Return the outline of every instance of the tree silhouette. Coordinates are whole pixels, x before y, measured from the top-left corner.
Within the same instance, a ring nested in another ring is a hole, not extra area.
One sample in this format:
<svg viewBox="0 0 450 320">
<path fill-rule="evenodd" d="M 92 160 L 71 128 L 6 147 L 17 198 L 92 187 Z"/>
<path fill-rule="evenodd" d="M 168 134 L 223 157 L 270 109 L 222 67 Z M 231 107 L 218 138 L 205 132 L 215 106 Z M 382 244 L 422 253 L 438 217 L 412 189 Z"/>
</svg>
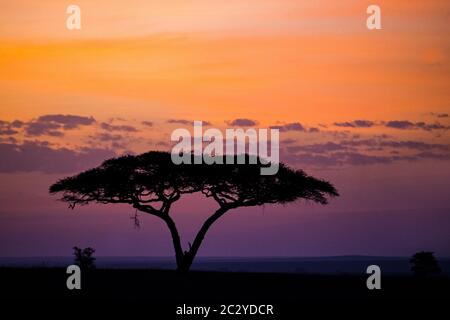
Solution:
<svg viewBox="0 0 450 320">
<path fill-rule="evenodd" d="M 75 246 L 76 247 L 73 247 L 75 259 L 75 263 L 82 269 L 84 270 L 93 269 L 95 268 L 95 262 L 94 264 L 95 258 L 92 256 L 96 249 L 89 247 L 82 249 Z"/>
<path fill-rule="evenodd" d="M 176 165 L 172 162 L 170 153 L 154 151 L 135 156 L 128 155 L 106 160 L 98 167 L 83 172 L 77 175 L 59 180 L 49 188 L 50 194 L 62 193 L 62 201 L 68 202 L 70 208 L 91 203 L 109 204 L 114 203 L 125 203 L 140 211 L 153 215 L 163 220 L 170 231 L 173 243 L 178 271 L 187 273 L 207 232 L 213 223 L 227 212 L 236 208 L 279 203 L 283 204 L 301 199 L 309 200 L 322 204 L 327 204 L 327 196 L 338 196 L 336 189 L 329 182 L 316 179 L 299 170 L 293 170 L 281 163 L 276 175 L 260 175 L 260 168 L 268 165 L 255 156 L 257 164 L 250 164 L 251 156 L 245 155 L 245 164 L 214 164 L 184 164 Z M 171 206 L 184 194 L 198 193 L 215 200 L 218 205 L 217 210 L 205 220 L 187 251 L 183 250 L 176 224 L 169 214 Z M 195 155 L 191 155 L 193 163 Z"/>
<path fill-rule="evenodd" d="M 414 254 L 410 260 L 411 265 L 411 271 L 417 276 L 421 277 L 425 277 L 431 274 L 436 274 L 442 272 L 435 257 L 433 252 L 422 251 Z"/>
</svg>

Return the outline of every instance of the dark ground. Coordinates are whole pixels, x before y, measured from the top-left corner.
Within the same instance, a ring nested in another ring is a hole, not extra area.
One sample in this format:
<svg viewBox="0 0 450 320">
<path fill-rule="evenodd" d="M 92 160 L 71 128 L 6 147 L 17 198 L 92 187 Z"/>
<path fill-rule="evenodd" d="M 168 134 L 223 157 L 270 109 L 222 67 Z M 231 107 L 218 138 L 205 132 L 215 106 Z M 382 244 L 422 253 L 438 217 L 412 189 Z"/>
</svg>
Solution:
<svg viewBox="0 0 450 320">
<path fill-rule="evenodd" d="M 368 315 L 383 315 L 396 313 L 401 315 L 411 314 L 420 309 L 426 312 L 450 305 L 450 277 L 436 277 L 425 279 L 418 279 L 411 276 L 382 276 L 381 290 L 368 290 L 366 286 L 367 276 L 281 274 L 253 273 L 192 272 L 186 276 L 181 276 L 172 271 L 107 269 L 97 270 L 82 274 L 82 289 L 69 291 L 66 287 L 67 275 L 64 268 L 0 268 L 1 302 L 1 310 L 11 308 L 17 311 L 17 303 L 23 306 L 39 305 L 39 310 L 45 312 L 57 306 L 67 306 L 68 310 L 88 312 L 85 306 L 94 307 L 100 310 L 127 312 L 145 310 L 145 319 L 202 319 L 202 316 L 176 316 L 176 307 L 184 304 L 192 306 L 208 306 L 219 311 L 221 304 L 273 304 L 275 316 L 226 316 L 214 315 L 207 318 L 232 319 L 300 319 L 308 312 L 312 312 L 316 315 L 342 313 L 346 315 L 353 313 L 363 319 Z"/>
</svg>

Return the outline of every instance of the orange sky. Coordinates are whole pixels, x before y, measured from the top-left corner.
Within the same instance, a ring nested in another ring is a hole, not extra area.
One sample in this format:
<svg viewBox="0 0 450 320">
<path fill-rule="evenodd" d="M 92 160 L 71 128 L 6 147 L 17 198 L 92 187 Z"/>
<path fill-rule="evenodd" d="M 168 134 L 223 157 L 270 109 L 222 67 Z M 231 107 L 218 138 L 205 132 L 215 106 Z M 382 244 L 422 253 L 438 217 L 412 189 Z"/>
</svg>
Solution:
<svg viewBox="0 0 450 320">
<path fill-rule="evenodd" d="M 425 112 L 448 112 L 450 99 L 449 58 L 450 30 L 446 21 L 450 5 L 445 1 L 381 1 L 383 31 L 370 31 L 365 28 L 366 4 L 360 1 L 319 1 L 303 4 L 298 1 L 172 1 L 75 1 L 82 9 L 82 31 L 70 31 L 65 28 L 65 2 L 47 0 L 38 2 L 23 0 L 3 3 L 0 15 L 1 119 L 27 119 L 49 113 L 71 113 L 105 118 L 114 116 L 162 119 L 174 116 L 216 121 L 239 117 L 253 118 L 268 126 L 273 119 L 280 121 L 294 120 L 313 124 L 364 118 L 376 120 L 404 118 L 416 120 Z"/>
</svg>

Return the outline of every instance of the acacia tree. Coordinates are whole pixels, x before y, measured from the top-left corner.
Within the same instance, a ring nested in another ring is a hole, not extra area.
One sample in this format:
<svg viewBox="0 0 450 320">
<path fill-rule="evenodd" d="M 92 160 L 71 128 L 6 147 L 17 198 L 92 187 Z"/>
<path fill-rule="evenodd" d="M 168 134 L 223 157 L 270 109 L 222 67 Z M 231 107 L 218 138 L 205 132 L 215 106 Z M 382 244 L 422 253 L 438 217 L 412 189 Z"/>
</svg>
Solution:
<svg viewBox="0 0 450 320">
<path fill-rule="evenodd" d="M 260 168 L 266 165 L 258 157 L 255 165 L 250 163 L 247 154 L 245 164 L 184 164 L 176 165 L 172 162 L 170 153 L 153 151 L 136 156 L 128 155 L 106 160 L 98 167 L 83 172 L 77 175 L 61 179 L 51 186 L 49 190 L 51 194 L 62 193 L 61 200 L 67 202 L 72 210 L 77 205 L 85 205 L 91 203 L 112 204 L 116 203 L 127 204 L 138 210 L 155 216 L 163 220 L 170 231 L 173 243 L 178 271 L 187 273 L 207 232 L 213 223 L 230 210 L 241 207 L 260 206 L 265 204 L 286 203 L 303 199 L 327 205 L 327 196 L 338 196 L 337 190 L 329 182 L 311 177 L 301 170 L 293 170 L 281 163 L 276 175 L 260 175 Z M 183 250 L 176 225 L 169 213 L 172 205 L 184 194 L 197 193 L 197 191 L 214 200 L 219 204 L 217 210 L 210 216 L 205 221 L 187 250 Z"/>
<path fill-rule="evenodd" d="M 73 247 L 75 259 L 75 263 L 82 269 L 87 270 L 96 268 L 95 267 L 95 261 L 97 259 L 92 256 L 95 251 L 96 250 L 90 247 L 88 247 L 83 249 L 75 246 L 76 247 Z"/>
</svg>

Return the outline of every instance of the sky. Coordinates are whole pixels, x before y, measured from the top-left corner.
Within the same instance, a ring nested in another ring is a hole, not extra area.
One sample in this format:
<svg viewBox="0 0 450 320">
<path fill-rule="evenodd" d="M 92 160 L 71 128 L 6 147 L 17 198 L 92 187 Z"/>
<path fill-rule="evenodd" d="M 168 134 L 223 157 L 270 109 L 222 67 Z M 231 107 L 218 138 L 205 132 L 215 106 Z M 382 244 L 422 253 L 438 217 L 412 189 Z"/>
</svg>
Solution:
<svg viewBox="0 0 450 320">
<path fill-rule="evenodd" d="M 225 216 L 211 229 L 199 254 L 205 256 L 243 256 L 410 255 L 421 250 L 433 251 L 440 256 L 450 256 L 450 206 L 448 192 L 450 188 L 450 5 L 448 1 L 391 0 L 375 2 L 381 9 L 382 30 L 368 30 L 366 25 L 368 1 L 216 0 L 127 1 L 85 0 L 0 1 L 0 250 L 0 256 L 68 256 L 73 245 L 94 247 L 100 256 L 172 256 L 171 236 L 159 220 L 140 214 L 141 229 L 133 228 L 133 208 L 117 205 L 95 205 L 69 210 L 66 205 L 47 193 L 49 185 L 61 178 L 98 165 L 105 159 L 127 153 L 139 153 L 151 150 L 171 150 L 170 133 L 177 128 L 192 129 L 194 119 L 204 121 L 206 128 L 280 128 L 280 161 L 333 183 L 341 195 L 326 206 L 301 202 L 284 206 L 271 205 L 234 210 Z M 181 199 L 174 209 L 174 218 L 180 227 L 185 247 L 215 205 L 195 195 Z M 81 30 L 68 30 L 66 7 L 76 3 L 81 9 Z"/>
</svg>

